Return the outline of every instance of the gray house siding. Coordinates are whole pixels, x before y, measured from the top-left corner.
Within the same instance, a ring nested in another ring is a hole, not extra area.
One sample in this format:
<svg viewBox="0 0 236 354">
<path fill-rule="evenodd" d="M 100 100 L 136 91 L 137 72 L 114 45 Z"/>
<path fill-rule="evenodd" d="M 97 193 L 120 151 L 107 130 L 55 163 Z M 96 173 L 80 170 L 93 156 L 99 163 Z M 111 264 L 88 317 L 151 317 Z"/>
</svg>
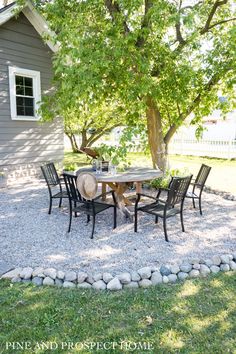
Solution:
<svg viewBox="0 0 236 354">
<path fill-rule="evenodd" d="M 63 157 L 63 126 L 60 120 L 53 123 L 42 123 L 31 121 L 17 121 L 11 119 L 9 89 L 9 83 L 8 66 L 15 66 L 25 69 L 40 71 L 41 79 L 41 88 L 42 94 L 50 88 L 52 75 L 52 53 L 48 47 L 44 44 L 41 38 L 34 28 L 22 13 L 17 19 L 11 19 L 0 27 L 0 167 L 7 166 L 38 163 L 46 161 L 61 161 Z"/>
</svg>

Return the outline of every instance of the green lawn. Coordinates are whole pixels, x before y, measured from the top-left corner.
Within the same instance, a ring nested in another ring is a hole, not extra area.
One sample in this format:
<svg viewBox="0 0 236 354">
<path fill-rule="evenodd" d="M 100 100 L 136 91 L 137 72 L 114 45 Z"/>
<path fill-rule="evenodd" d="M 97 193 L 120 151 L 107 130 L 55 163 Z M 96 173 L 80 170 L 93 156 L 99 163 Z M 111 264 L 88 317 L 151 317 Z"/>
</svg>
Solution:
<svg viewBox="0 0 236 354">
<path fill-rule="evenodd" d="M 38 288 L 28 284 L 11 284 L 7 281 L 0 281 L 0 302 L 1 308 L 0 331 L 1 353 L 47 353 L 52 351 L 46 350 L 24 351 L 11 349 L 5 350 L 6 342 L 22 342 L 29 341 L 32 348 L 40 342 L 56 342 L 58 346 L 56 353 L 93 353 L 97 350 L 61 350 L 62 342 L 82 343 L 89 342 L 132 342 L 133 349 L 139 343 L 149 342 L 149 347 L 154 348 L 148 351 L 136 350 L 132 352 L 167 353 L 236 353 L 236 272 L 229 272 L 213 277 L 192 280 L 172 285 L 163 285 L 144 290 L 140 289 L 134 291 L 128 290 L 116 293 L 100 292 L 78 289 L 64 289 L 44 287 Z M 100 350 L 101 353 L 122 353 L 129 352 L 124 350 Z M 81 348 L 81 344 L 77 346 Z"/>
<path fill-rule="evenodd" d="M 229 160 L 209 158 L 195 157 L 190 156 L 170 155 L 169 162 L 171 169 L 179 168 L 183 169 L 196 175 L 198 171 L 201 164 L 204 163 L 210 166 L 212 166 L 212 170 L 207 181 L 207 185 L 213 188 L 218 189 L 222 191 L 231 192 L 236 194 L 236 160 L 229 161 Z M 147 166 L 151 166 L 151 158 L 147 156 L 142 153 L 129 153 L 129 159 L 132 165 Z M 89 161 L 84 154 L 74 154 L 70 152 L 65 152 L 65 164 L 75 163 L 79 166 L 88 164 Z"/>
</svg>

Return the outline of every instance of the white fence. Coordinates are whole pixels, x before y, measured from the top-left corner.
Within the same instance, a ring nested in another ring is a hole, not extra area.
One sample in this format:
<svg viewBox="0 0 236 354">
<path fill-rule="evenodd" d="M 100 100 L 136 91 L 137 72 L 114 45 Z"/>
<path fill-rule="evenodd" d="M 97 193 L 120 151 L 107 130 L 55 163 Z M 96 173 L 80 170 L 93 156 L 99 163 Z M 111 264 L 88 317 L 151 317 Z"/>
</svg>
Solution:
<svg viewBox="0 0 236 354">
<path fill-rule="evenodd" d="M 193 140 L 179 139 L 173 139 L 169 146 L 169 153 L 172 154 L 190 155 L 197 156 L 203 156 L 223 158 L 231 159 L 232 158 L 236 158 L 236 140 L 199 140 L 199 141 L 192 139 Z"/>
<path fill-rule="evenodd" d="M 186 139 L 177 138 L 171 140 L 169 147 L 169 154 L 174 154 L 200 156 L 214 157 L 221 158 L 225 158 L 229 159 L 236 158 L 236 140 L 207 140 L 203 139 L 198 141 L 194 139 L 190 139 L 186 140 Z M 132 152 L 142 152 L 143 149 L 140 143 L 139 139 L 135 139 L 133 147 L 129 149 L 131 153 Z M 98 143 L 104 143 L 110 145 L 116 145 L 117 141 L 112 140 L 108 139 L 100 139 Z M 66 137 L 65 142 L 65 147 L 69 149 L 71 148 L 70 144 L 68 139 Z M 79 142 L 79 137 L 77 137 L 77 138 Z"/>
</svg>

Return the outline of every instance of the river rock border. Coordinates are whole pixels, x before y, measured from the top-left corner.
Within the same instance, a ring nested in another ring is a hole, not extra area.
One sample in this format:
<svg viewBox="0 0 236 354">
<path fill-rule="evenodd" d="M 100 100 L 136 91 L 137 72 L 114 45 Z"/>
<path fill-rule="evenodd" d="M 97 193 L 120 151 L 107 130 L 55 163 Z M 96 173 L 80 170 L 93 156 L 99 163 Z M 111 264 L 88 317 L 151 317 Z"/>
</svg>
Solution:
<svg viewBox="0 0 236 354">
<path fill-rule="evenodd" d="M 203 260 L 198 258 L 194 258 L 188 261 L 184 261 L 178 265 L 163 265 L 160 267 L 144 267 L 132 272 L 124 272 L 120 274 L 114 275 L 108 272 L 90 275 L 82 271 L 77 272 L 73 271 L 63 271 L 52 268 L 46 268 L 38 267 L 33 269 L 32 267 L 16 268 L 2 275 L 0 279 L 10 279 L 12 283 L 16 283 L 20 282 L 27 283 L 32 283 L 38 286 L 46 285 L 51 286 L 55 286 L 67 288 L 78 288 L 116 291 L 127 288 L 146 288 L 164 283 L 173 283 L 190 278 L 205 277 L 211 273 L 215 274 L 219 272 L 236 271 L 236 253 L 219 256 L 216 255 L 209 259 Z"/>
</svg>

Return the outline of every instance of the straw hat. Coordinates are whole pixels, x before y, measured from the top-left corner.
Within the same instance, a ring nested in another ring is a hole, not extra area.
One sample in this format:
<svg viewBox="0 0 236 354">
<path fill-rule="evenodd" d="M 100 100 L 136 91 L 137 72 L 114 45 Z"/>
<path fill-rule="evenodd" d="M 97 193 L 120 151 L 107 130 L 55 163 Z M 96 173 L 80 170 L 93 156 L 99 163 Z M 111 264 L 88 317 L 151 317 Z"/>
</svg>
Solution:
<svg viewBox="0 0 236 354">
<path fill-rule="evenodd" d="M 82 197 L 88 200 L 92 200 L 96 195 L 98 186 L 97 183 L 97 181 L 94 175 L 90 173 L 86 172 L 85 173 L 81 173 L 78 175 L 76 183 L 77 183 L 77 187 Z"/>
</svg>

